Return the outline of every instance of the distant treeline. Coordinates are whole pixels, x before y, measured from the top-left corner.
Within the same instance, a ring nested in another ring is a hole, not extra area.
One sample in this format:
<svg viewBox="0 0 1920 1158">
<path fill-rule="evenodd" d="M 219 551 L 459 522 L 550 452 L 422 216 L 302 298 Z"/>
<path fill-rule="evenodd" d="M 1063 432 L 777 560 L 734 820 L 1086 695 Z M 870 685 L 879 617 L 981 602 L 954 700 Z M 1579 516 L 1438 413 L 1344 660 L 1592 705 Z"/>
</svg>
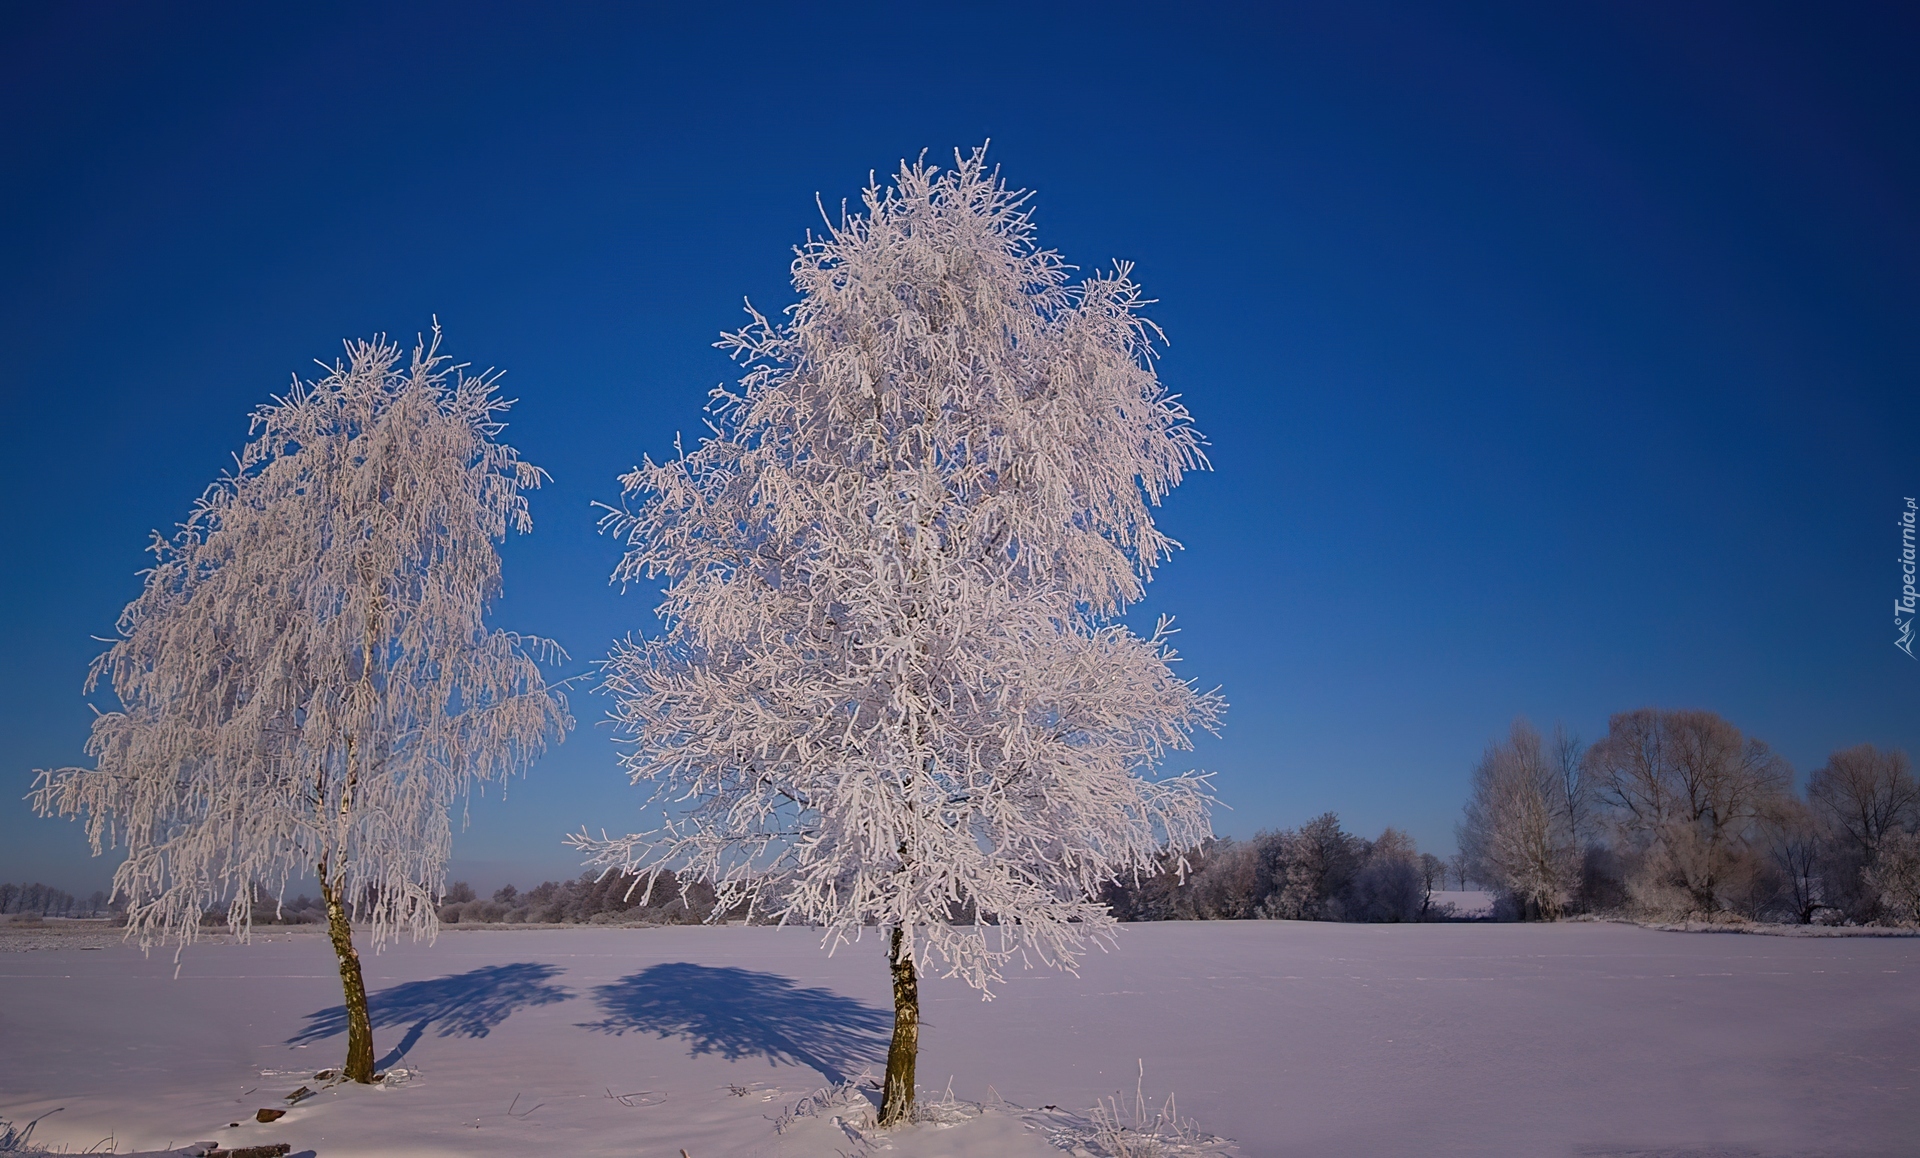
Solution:
<svg viewBox="0 0 1920 1158">
<path fill-rule="evenodd" d="M 1461 851 L 1449 860 L 1419 851 L 1410 835 L 1390 827 L 1371 841 L 1344 830 L 1332 811 L 1293 829 L 1260 832 L 1249 840 L 1213 839 L 1180 858 L 1163 857 L 1158 872 L 1109 884 L 1101 897 L 1121 921 L 1271 919 L 1389 923 L 1459 919 L 1463 915 L 1434 897 L 1449 884 L 1483 886 L 1494 898 L 1494 919 L 1547 920 L 1583 913 L 1659 919 L 1743 919 L 1795 923 L 1920 925 L 1920 790 L 1905 752 L 1862 745 L 1833 752 L 1796 792 L 1792 768 L 1766 745 L 1710 711 L 1643 709 L 1612 716 L 1606 736 L 1589 748 L 1560 727 L 1544 737 L 1523 719 L 1480 757 L 1457 836 Z M 549 882 L 522 894 L 509 885 L 482 901 L 462 882 L 451 885 L 439 912 L 444 923 L 697 923 L 713 915 L 713 891 L 697 881 L 683 894 L 672 873 L 663 873 L 644 906 L 632 875 Z"/>
<path fill-rule="evenodd" d="M 1250 840 L 1214 839 L 1186 857 L 1185 872 L 1176 858 L 1165 857 L 1159 874 L 1109 885 L 1103 898 L 1122 921 L 1170 920 L 1267 919 L 1373 922 L 1408 922 L 1456 917 L 1452 908 L 1434 903 L 1433 894 L 1445 886 L 1448 868 L 1436 855 L 1419 853 L 1411 836 L 1390 827 L 1371 842 L 1343 830 L 1336 815 L 1330 811 L 1298 828 L 1260 833 Z"/>
<path fill-rule="evenodd" d="M 97 890 L 87 898 L 80 899 L 65 891 L 36 882 L 28 885 L 0 884 L 0 914 L 63 917 L 87 917 L 103 915 L 107 913 L 107 893 Z"/>
<path fill-rule="evenodd" d="M 1920 922 L 1920 790 L 1905 752 L 1864 744 L 1835 751 L 1795 789 L 1793 769 L 1767 745 L 1711 711 L 1646 709 L 1613 715 L 1605 736 L 1588 748 L 1560 727 L 1547 739 L 1523 719 L 1515 722 L 1507 738 L 1489 747 L 1473 771 L 1472 789 L 1458 833 L 1465 875 L 1496 892 L 1507 914 L 1547 920 L 1584 911 L 1661 919 L 1743 919 L 1792 923 L 1913 925 Z"/>
<path fill-rule="evenodd" d="M 1449 883 L 1482 885 L 1494 898 L 1495 919 L 1552 920 L 1583 913 L 1659 919 L 1741 919 L 1792 923 L 1920 925 L 1920 788 L 1905 752 L 1861 745 L 1836 751 L 1796 789 L 1793 769 L 1766 745 L 1711 711 L 1648 709 L 1613 715 L 1606 735 L 1589 748 L 1560 727 L 1547 737 L 1521 719 L 1477 761 L 1458 837 L 1460 852 L 1445 862 L 1393 827 L 1371 840 L 1345 831 L 1332 811 L 1294 829 L 1260 832 L 1250 840 L 1212 839 L 1181 857 L 1162 856 L 1157 871 L 1110 883 L 1101 897 L 1121 921 L 1251 919 L 1377 922 L 1446 921 L 1464 916 L 1434 898 Z M 437 909 L 442 923 L 699 923 L 715 915 L 711 887 L 663 872 L 646 898 L 631 874 L 548 882 L 522 893 L 510 885 L 481 900 L 464 881 L 451 884 Z M 105 910 L 104 893 L 79 903 L 68 893 L 37 885 L 0 885 L 0 912 L 57 916 Z M 277 907 L 262 895 L 253 908 L 259 923 L 322 923 L 322 906 L 303 895 Z M 965 906 L 956 906 L 953 920 L 969 922 Z"/>
<path fill-rule="evenodd" d="M 466 881 L 451 882 L 437 910 L 442 924 L 613 924 L 690 924 L 703 922 L 713 911 L 711 888 L 697 881 L 683 894 L 673 873 L 663 871 L 643 903 L 646 882 L 628 873 L 602 877 L 588 872 L 576 880 L 548 881 L 523 893 L 510 884 L 494 892 L 489 900 L 480 898 Z M 324 924 L 327 918 L 322 901 L 303 895 L 279 902 L 263 890 L 256 892 L 252 918 L 256 925 Z M 202 916 L 202 925 L 224 925 L 228 919 L 225 907 L 209 910 Z"/>
<path fill-rule="evenodd" d="M 1490 746 L 1473 769 L 1472 790 L 1457 832 L 1460 852 L 1449 861 L 1418 852 L 1409 836 L 1390 828 L 1372 842 L 1345 832 L 1332 812 L 1295 829 L 1260 833 L 1250 841 L 1214 840 L 1180 862 L 1169 856 L 1156 875 L 1109 886 L 1104 898 L 1120 920 L 1287 919 L 1384 922 L 1447 919 L 1457 915 L 1432 900 L 1450 877 L 1463 889 L 1471 881 L 1492 893 L 1497 920 L 1553 920 L 1582 913 L 1662 920 L 1747 920 L 1790 923 L 1920 925 L 1920 789 L 1906 753 L 1865 744 L 1836 751 L 1795 790 L 1793 769 L 1767 745 L 1711 711 L 1647 709 L 1615 714 L 1602 740 L 1589 747 L 1560 727 L 1547 737 L 1520 719 L 1505 739 Z"/>
<path fill-rule="evenodd" d="M 698 924 L 713 913 L 713 891 L 705 882 L 693 882 L 683 893 L 672 871 L 662 871 L 643 903 L 647 883 L 631 874 L 613 874 L 602 878 L 590 872 L 570 881 L 548 881 L 523 893 L 510 884 L 492 894 L 491 899 L 480 899 L 465 882 L 452 882 L 438 912 L 443 923 L 589 923 Z"/>
</svg>

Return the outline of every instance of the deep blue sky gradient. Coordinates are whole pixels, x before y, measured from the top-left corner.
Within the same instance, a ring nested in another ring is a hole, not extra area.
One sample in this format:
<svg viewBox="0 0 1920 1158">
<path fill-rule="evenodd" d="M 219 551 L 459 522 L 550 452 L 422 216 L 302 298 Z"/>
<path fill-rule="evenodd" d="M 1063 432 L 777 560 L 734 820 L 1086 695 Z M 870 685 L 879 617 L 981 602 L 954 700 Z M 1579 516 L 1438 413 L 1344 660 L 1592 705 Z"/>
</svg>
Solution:
<svg viewBox="0 0 1920 1158">
<path fill-rule="evenodd" d="M 1920 364 L 1920 17 L 1911 6 L 1357 4 L 1181 10 L 1167 5 L 747 6 L 10 6 L 0 18 L 0 419 L 11 501 L 0 575 L 0 877 L 91 890 L 111 867 L 87 859 L 77 825 L 34 819 L 20 801 L 36 767 L 79 762 L 91 712 L 79 693 L 87 663 L 136 589 L 148 530 L 172 527 L 245 439 L 247 412 L 351 336 L 415 333 L 437 312 L 457 357 L 507 370 L 514 443 L 555 477 L 533 500 L 537 532 L 508 546 L 498 623 L 560 639 L 582 672 L 615 635 L 652 630 L 653 591 L 608 588 L 617 546 L 596 536 L 591 501 L 617 495 L 616 473 L 699 428 L 706 391 L 731 372 L 710 343 L 748 296 L 767 310 L 787 304 L 790 246 L 875 169 L 988 139 L 1010 182 L 1036 190 L 1041 239 L 1085 267 L 1131 258 L 1172 341 L 1161 370 L 1213 441 L 1214 474 L 1196 476 L 1168 502 L 1163 524 L 1185 544 L 1135 618 L 1177 614 L 1187 674 L 1231 698 L 1227 728 L 1195 761 L 1219 772 L 1220 830 L 1240 836 L 1332 809 L 1366 835 L 1392 823 L 1447 853 L 1472 761 L 1517 713 L 1598 736 L 1610 712 L 1648 705 L 1711 707 L 1779 747 L 1804 774 L 1835 747 L 1865 741 L 1920 750 L 1920 665 L 1892 648 L 1897 507 L 1920 488 L 1913 387 Z M 577 872 L 562 830 L 632 827 L 637 796 L 617 774 L 600 699 L 580 696 L 581 731 L 499 801 L 477 801 L 454 868 L 483 887 Z"/>
</svg>

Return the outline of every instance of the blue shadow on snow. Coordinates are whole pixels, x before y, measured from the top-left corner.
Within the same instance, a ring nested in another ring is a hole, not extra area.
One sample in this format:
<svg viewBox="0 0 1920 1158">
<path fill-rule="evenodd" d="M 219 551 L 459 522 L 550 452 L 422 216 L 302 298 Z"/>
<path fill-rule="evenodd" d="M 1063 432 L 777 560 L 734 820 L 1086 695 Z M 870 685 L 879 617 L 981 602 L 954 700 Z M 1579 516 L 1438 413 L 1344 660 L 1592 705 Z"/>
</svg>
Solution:
<svg viewBox="0 0 1920 1158">
<path fill-rule="evenodd" d="M 376 1062 L 376 1069 L 384 1069 L 400 1061 L 430 1027 L 438 1022 L 438 1037 L 484 1037 L 517 1009 L 566 1001 L 574 995 L 568 988 L 545 983 L 563 970 L 551 964 L 525 962 L 485 967 L 461 974 L 397 985 L 369 995 L 369 1017 L 373 1027 L 411 1024 L 401 1043 Z M 291 1045 L 308 1043 L 345 1033 L 347 1026 L 344 1004 L 307 1015 L 310 1024 L 287 1042 Z"/>
<path fill-rule="evenodd" d="M 813 1067 L 831 1083 L 845 1081 L 848 1071 L 883 1059 L 891 1031 L 891 1014 L 820 988 L 802 989 L 785 977 L 733 968 L 713 968 L 682 962 L 657 965 L 593 990 L 593 996 L 606 1018 L 581 1027 L 617 1035 L 632 1031 L 689 1038 L 692 1057 L 713 1052 L 730 1061 L 753 1056 Z"/>
</svg>

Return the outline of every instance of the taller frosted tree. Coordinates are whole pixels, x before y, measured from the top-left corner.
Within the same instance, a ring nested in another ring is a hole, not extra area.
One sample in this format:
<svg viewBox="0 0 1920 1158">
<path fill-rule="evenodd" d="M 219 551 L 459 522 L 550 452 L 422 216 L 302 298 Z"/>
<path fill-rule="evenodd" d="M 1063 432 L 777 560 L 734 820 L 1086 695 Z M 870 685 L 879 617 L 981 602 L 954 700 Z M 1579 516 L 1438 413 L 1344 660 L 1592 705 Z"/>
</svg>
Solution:
<svg viewBox="0 0 1920 1158">
<path fill-rule="evenodd" d="M 303 874 L 317 875 L 342 978 L 348 1021 L 347 1079 L 373 1080 L 373 1045 L 351 920 L 367 920 L 376 946 L 403 931 L 432 936 L 451 838 L 451 811 L 475 786 L 519 771 L 572 725 L 563 697 L 545 684 L 537 661 L 558 648 L 484 625 L 485 607 L 500 588 L 499 540 L 531 526 L 523 493 L 544 476 L 498 439 L 504 409 L 493 373 L 470 378 L 440 353 L 438 328 L 403 367 L 400 348 L 381 339 L 347 343 L 347 360 L 254 412 L 251 442 L 172 539 L 156 536 L 143 591 L 121 614 L 118 641 L 94 663 L 87 690 L 108 679 L 123 709 L 97 716 L 87 748 L 96 766 L 41 772 L 32 800 L 42 813 L 85 817 L 94 852 L 125 846 L 113 893 L 126 900 L 130 936 L 191 942 L 208 907 L 225 902 L 229 927 L 245 936 L 258 889 L 275 896 Z"/>
<path fill-rule="evenodd" d="M 1216 722 L 1224 703 L 1174 676 L 1167 623 L 1143 639 L 1116 620 L 1175 544 L 1156 529 L 1149 511 L 1189 470 L 1204 465 L 1199 434 L 1153 372 L 1155 335 L 1127 266 L 1073 283 L 1059 255 L 1037 247 L 1024 195 L 1007 190 L 978 150 L 946 172 L 919 161 L 864 192 L 864 209 L 799 249 L 791 270 L 800 298 L 779 325 L 760 315 L 719 343 L 748 368 L 737 390 L 715 390 L 709 439 L 667 463 L 646 462 L 622 479 L 627 501 L 604 522 L 629 547 L 615 579 L 667 578 L 659 638 L 617 646 L 604 667 L 633 780 L 652 784 L 664 827 L 620 838 L 573 838 L 601 864 L 642 871 L 669 867 L 715 885 L 721 912 L 742 908 L 825 927 L 830 947 L 876 926 L 891 962 L 896 1014 L 880 1120 L 897 1123 L 913 1106 L 920 971 L 934 965 L 986 992 L 1013 956 L 1071 969 L 1089 941 L 1109 940 L 1116 924 L 1096 897 L 1103 883 L 1210 835 L 1205 775 L 1156 776 L 1155 762 Z"/>
</svg>

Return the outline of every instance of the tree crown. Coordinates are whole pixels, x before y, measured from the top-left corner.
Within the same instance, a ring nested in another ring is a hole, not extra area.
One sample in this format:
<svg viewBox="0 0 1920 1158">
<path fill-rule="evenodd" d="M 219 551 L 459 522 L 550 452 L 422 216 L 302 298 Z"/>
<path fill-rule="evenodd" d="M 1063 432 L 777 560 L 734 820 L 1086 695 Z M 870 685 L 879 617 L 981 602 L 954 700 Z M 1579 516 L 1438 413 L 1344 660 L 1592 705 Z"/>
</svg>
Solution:
<svg viewBox="0 0 1920 1158">
<path fill-rule="evenodd" d="M 247 926 L 256 884 L 278 892 L 294 877 L 317 870 L 373 919 L 376 943 L 401 926 L 429 934 L 450 842 L 449 808 L 473 783 L 505 779 L 571 725 L 562 695 L 544 684 L 536 659 L 558 651 L 550 642 L 486 628 L 483 611 L 501 582 L 496 541 L 531 526 L 523 493 L 544 476 L 497 439 L 504 409 L 495 373 L 469 377 L 440 352 L 438 328 L 403 367 L 399 348 L 383 339 L 347 343 L 347 358 L 253 413 L 251 441 L 172 538 L 156 537 L 142 592 L 121 614 L 118 640 L 95 662 L 87 687 L 106 678 L 123 708 L 97 717 L 87 749 L 97 766 L 42 773 L 34 798 L 42 812 L 86 816 L 93 847 L 126 846 L 114 891 L 129 900 L 129 924 L 142 935 L 192 937 L 204 907 L 226 898 L 234 927 Z"/>
<path fill-rule="evenodd" d="M 1173 676 L 1166 629 L 1142 640 L 1110 617 L 1140 596 L 1155 564 L 1176 545 L 1155 527 L 1149 510 L 1190 469 L 1204 465 L 1199 434 L 1153 372 L 1152 327 L 1125 266 L 1071 285 L 1059 255 L 1036 247 L 1025 195 L 1007 190 L 978 150 L 944 172 L 920 160 L 863 193 L 863 209 L 799 248 L 791 270 L 800 298 L 779 324 L 750 309 L 750 325 L 720 342 L 746 366 L 738 388 L 714 391 L 710 438 L 669 462 L 647 462 L 623 478 L 627 501 L 603 523 L 629 546 L 615 579 L 665 576 L 662 637 L 618 647 L 604 668 L 630 747 L 625 766 L 680 812 L 656 833 L 575 841 L 607 865 L 674 864 L 717 882 L 723 904 L 769 904 L 781 918 L 823 923 L 836 940 L 870 923 L 904 930 L 982 988 L 1016 949 L 1060 962 L 1112 920 L 1090 897 L 1113 872 L 1147 867 L 1164 844 L 1187 849 L 1207 835 L 1205 777 L 1147 775 L 1160 756 L 1216 722 L 1223 703 Z"/>
</svg>

